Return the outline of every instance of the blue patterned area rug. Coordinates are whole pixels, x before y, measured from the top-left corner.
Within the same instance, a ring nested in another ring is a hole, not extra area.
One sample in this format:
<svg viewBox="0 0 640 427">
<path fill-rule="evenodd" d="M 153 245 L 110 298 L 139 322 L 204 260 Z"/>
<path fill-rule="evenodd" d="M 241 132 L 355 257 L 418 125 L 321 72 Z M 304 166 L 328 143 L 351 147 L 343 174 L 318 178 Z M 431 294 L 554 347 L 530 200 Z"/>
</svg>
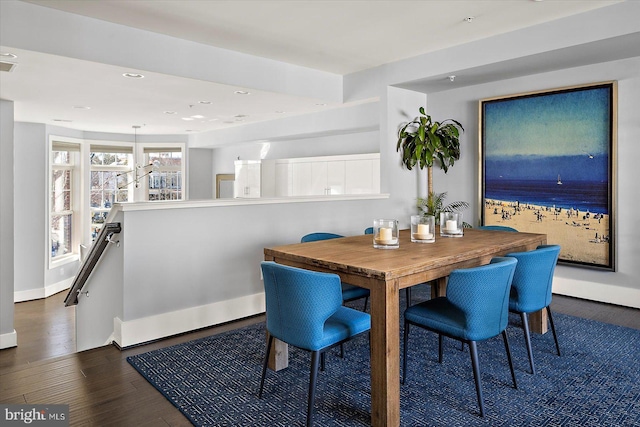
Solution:
<svg viewBox="0 0 640 427">
<path fill-rule="evenodd" d="M 508 330 L 519 389 L 513 389 L 502 341 L 500 337 L 478 344 L 485 400 L 485 419 L 479 417 L 468 348 L 460 352 L 460 342 L 445 339 L 444 363 L 437 363 L 437 335 L 415 328 L 411 330 L 407 385 L 401 385 L 401 425 L 410 426 L 640 426 L 640 331 L 556 313 L 555 319 L 563 356 L 557 356 L 551 334 L 531 336 L 537 371 L 535 376 L 530 374 L 519 317 L 511 316 Z M 126 358 L 131 364 L 196 426 L 304 426 L 308 387 L 310 355 L 293 347 L 290 351 L 290 368 L 276 373 L 268 370 L 263 399 L 257 397 L 265 340 L 264 323 Z M 337 348 L 328 354 L 326 368 L 319 376 L 315 407 L 316 426 L 370 426 L 370 375 L 366 334 L 346 344 L 344 360 L 339 358 Z"/>
</svg>

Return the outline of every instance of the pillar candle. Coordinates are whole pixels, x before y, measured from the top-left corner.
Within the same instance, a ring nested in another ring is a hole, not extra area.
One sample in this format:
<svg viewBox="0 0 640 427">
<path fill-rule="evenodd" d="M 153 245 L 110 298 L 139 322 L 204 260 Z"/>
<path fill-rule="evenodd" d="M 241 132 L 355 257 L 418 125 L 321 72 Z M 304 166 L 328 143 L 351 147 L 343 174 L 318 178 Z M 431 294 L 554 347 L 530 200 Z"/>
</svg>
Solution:
<svg viewBox="0 0 640 427">
<path fill-rule="evenodd" d="M 425 235 L 429 233 L 429 225 L 427 224 L 417 224 L 417 234 Z"/>
<path fill-rule="evenodd" d="M 456 231 L 457 229 L 457 222 L 454 220 L 447 220 L 446 222 L 445 229 L 449 231 Z"/>
<path fill-rule="evenodd" d="M 380 240 L 386 241 L 387 240 L 391 240 L 392 238 L 392 232 L 391 228 L 383 227 L 382 226 L 379 230 L 379 236 Z"/>
</svg>

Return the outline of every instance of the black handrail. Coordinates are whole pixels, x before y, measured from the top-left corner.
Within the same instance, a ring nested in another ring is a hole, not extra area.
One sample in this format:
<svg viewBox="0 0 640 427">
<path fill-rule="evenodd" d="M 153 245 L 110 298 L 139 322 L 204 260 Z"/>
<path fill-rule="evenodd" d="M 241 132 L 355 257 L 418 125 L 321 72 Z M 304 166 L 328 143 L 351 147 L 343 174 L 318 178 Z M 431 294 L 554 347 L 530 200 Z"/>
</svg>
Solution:
<svg viewBox="0 0 640 427">
<path fill-rule="evenodd" d="M 78 304 L 78 296 L 92 272 L 108 244 L 113 243 L 112 236 L 121 232 L 121 223 L 105 223 L 91 248 L 89 253 L 82 263 L 79 271 L 75 278 L 67 296 L 64 302 L 66 307 Z"/>
</svg>

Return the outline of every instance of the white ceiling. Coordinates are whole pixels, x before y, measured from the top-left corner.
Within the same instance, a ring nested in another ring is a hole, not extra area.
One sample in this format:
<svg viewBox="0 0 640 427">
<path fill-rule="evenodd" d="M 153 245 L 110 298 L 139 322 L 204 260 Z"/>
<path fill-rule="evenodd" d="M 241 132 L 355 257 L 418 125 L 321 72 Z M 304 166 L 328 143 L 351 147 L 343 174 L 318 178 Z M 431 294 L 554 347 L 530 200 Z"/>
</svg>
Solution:
<svg viewBox="0 0 640 427">
<path fill-rule="evenodd" d="M 337 74 L 346 74 L 471 41 L 519 29 L 616 3 L 622 0 L 597 1 L 521 0 L 337 1 L 321 0 L 275 1 L 153 0 L 119 1 L 36 0 L 32 3 L 115 23 Z M 9 46 L 1 46 L 2 53 L 13 53 L 19 57 L 10 61 L 18 64 L 14 71 L 0 75 L 0 98 L 14 100 L 15 121 L 47 123 L 91 131 L 131 133 L 131 125 L 146 125 L 139 133 L 178 134 L 204 131 L 333 108 L 340 105 L 318 106 L 317 101 L 279 94 L 253 91 L 249 97 L 232 94 L 237 88 L 202 81 L 146 72 L 143 80 L 124 79 L 121 74 L 132 70 L 86 61 L 14 49 Z M 186 121 L 181 118 L 200 114 L 205 118 Z M 197 102 L 214 100 L 216 104 L 206 105 Z M 164 111 L 176 111 L 173 116 Z"/>
</svg>

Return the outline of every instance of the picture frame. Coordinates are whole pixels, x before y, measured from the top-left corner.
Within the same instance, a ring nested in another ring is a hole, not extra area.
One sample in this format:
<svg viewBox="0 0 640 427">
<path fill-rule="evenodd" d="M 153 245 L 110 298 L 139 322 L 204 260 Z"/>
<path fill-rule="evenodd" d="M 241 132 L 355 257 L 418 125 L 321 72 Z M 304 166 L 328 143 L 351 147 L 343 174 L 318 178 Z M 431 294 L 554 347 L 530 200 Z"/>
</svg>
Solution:
<svg viewBox="0 0 640 427">
<path fill-rule="evenodd" d="M 479 103 L 480 195 L 480 224 L 507 226 L 522 232 L 546 233 L 548 243 L 561 245 L 559 262 L 563 264 L 615 271 L 617 104 L 617 82 L 604 82 L 482 99 Z"/>
</svg>

